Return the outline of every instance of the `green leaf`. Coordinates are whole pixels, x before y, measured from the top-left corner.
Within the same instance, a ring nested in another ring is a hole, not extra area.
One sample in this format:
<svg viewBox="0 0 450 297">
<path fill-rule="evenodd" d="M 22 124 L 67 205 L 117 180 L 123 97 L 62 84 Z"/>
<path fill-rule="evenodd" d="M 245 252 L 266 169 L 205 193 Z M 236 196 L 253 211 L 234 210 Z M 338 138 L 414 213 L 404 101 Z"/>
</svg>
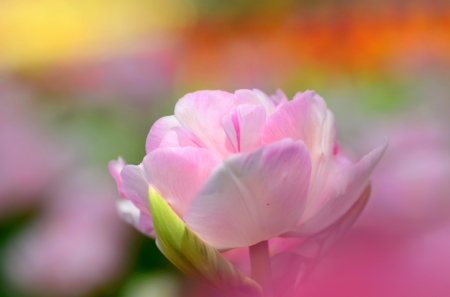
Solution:
<svg viewBox="0 0 450 297">
<path fill-rule="evenodd" d="M 232 296 L 262 296 L 262 289 L 255 281 L 246 276 L 221 255 L 218 251 L 204 242 L 193 232 L 184 223 L 171 208 L 155 189 L 149 186 L 149 197 L 150 207 L 158 245 L 163 254 L 178 268 L 183 272 L 188 275 L 221 290 L 232 294 Z"/>
</svg>

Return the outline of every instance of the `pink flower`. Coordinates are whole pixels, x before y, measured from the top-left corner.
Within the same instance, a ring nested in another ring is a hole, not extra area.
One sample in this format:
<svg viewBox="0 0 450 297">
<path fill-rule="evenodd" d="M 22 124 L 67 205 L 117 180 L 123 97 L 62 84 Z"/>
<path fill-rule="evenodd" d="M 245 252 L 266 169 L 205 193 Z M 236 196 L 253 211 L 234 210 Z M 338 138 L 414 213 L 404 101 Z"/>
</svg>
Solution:
<svg viewBox="0 0 450 297">
<path fill-rule="evenodd" d="M 333 114 L 327 108 L 323 99 L 314 92 L 310 91 L 296 94 L 290 102 L 281 91 L 270 97 L 258 90 L 238 90 L 233 94 L 221 91 L 201 91 L 185 95 L 176 105 L 174 115 L 161 118 L 152 126 L 146 142 L 146 156 L 140 165 L 127 165 L 120 171 L 121 161 L 111 163 L 112 172 L 123 195 L 133 203 L 147 220 L 151 220 L 148 199 L 148 189 L 150 185 L 157 190 L 188 227 L 207 243 L 220 250 L 250 246 L 279 236 L 290 237 L 304 237 L 321 231 L 333 224 L 348 211 L 368 185 L 371 173 L 384 151 L 385 145 L 377 148 L 354 164 L 340 153 L 336 137 L 336 128 Z"/>
<path fill-rule="evenodd" d="M 60 182 L 58 187 L 52 194 L 42 217 L 10 243 L 5 258 L 5 270 L 8 277 L 18 288 L 35 296 L 84 296 L 112 280 L 119 275 L 124 267 L 128 248 L 128 229 L 117 217 L 112 198 L 114 194 L 108 191 L 108 184 L 96 175 L 88 171 L 83 171 Z"/>
<path fill-rule="evenodd" d="M 389 131 L 383 130 L 381 134 L 390 133 L 390 148 L 383 159 L 372 178 L 373 194 L 365 210 L 354 227 L 342 241 L 331 250 L 328 257 L 324 259 L 310 278 L 306 280 L 297 292 L 297 296 L 340 296 L 351 297 L 355 296 L 385 297 L 408 296 L 447 296 L 450 289 L 450 270 L 448 266 L 450 262 L 450 209 L 449 204 L 450 152 L 449 139 L 446 126 L 435 126 L 404 124 L 400 127 L 390 122 Z"/>
<path fill-rule="evenodd" d="M 70 156 L 66 153 L 61 155 L 61 147 L 47 132 L 32 113 L 31 102 L 32 94 L 23 87 L 0 76 L 0 164 L 0 219 L 21 211 L 34 207 L 43 200 L 43 193 L 67 162 Z"/>
<path fill-rule="evenodd" d="M 116 201 L 116 207 L 119 215 L 124 221 L 133 226 L 142 233 L 154 238 L 155 238 L 155 233 L 151 216 L 147 212 L 143 212 L 138 208 L 129 200 L 125 198 L 127 198 L 122 189 L 122 179 L 120 173 L 126 164 L 124 160 L 120 156 L 117 161 L 114 160 L 109 162 L 109 169 L 110 173 L 116 181 L 120 193 L 125 199 L 120 199 Z"/>
</svg>

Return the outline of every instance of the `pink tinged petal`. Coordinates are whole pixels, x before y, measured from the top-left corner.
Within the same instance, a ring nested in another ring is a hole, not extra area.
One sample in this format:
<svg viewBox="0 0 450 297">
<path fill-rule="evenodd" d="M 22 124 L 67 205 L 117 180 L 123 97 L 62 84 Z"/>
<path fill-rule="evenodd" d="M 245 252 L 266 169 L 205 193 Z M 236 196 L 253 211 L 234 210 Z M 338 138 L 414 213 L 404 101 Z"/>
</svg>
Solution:
<svg viewBox="0 0 450 297">
<path fill-rule="evenodd" d="M 311 156 L 313 163 L 313 167 L 308 197 L 309 197 L 303 220 L 309 219 L 314 214 L 327 202 L 333 189 L 334 182 L 337 175 L 345 168 L 347 163 L 339 161 L 341 160 L 335 156 L 336 135 L 334 115 L 329 111 L 327 111 L 322 129 L 322 145 L 317 145 L 314 151 L 310 148 Z"/>
<path fill-rule="evenodd" d="M 120 175 L 120 174 L 122 170 L 126 164 L 124 160 L 120 157 L 119 156 L 118 160 L 113 160 L 109 162 L 108 167 L 110 173 L 115 180 L 117 184 L 118 190 L 121 196 L 125 198 L 127 198 L 122 188 L 122 179 Z"/>
<path fill-rule="evenodd" d="M 222 125 L 222 118 L 229 113 L 234 105 L 234 97 L 231 93 L 220 91 L 199 91 L 197 92 L 188 94 L 179 100 L 175 108 L 175 116 L 182 126 L 194 134 L 204 147 L 214 152 L 225 158 L 235 152 L 234 148 L 227 136 Z"/>
<path fill-rule="evenodd" d="M 197 195 L 191 202 L 184 217 L 186 223 L 200 238 L 218 249 L 228 249 L 253 245 L 263 240 L 267 240 L 294 228 L 298 223 L 305 206 L 311 170 L 311 163 L 308 151 L 303 142 L 286 139 L 260 148 L 254 152 L 232 156 L 224 161 L 214 170 Z"/>
<path fill-rule="evenodd" d="M 281 106 L 279 110 L 269 117 L 262 133 L 262 144 L 266 144 L 287 138 L 304 141 L 312 153 L 328 152 L 333 150 L 336 141 L 335 136 L 335 128 L 334 119 L 331 112 L 327 110 L 324 100 L 313 91 L 307 91 L 302 93 L 298 93 L 293 100 Z"/>
<path fill-rule="evenodd" d="M 312 175 L 306 214 L 312 215 L 320 209 L 327 200 L 332 189 L 334 179 L 340 168 L 336 163 L 334 159 L 334 154 L 336 151 L 336 131 L 335 120 L 332 112 L 328 110 L 323 99 L 314 92 L 310 91 L 297 94 L 293 100 L 282 105 L 273 115 L 269 117 L 261 135 L 262 144 L 270 143 L 277 140 L 287 138 L 291 138 L 295 140 L 303 140 L 307 145 L 311 155 L 312 165 Z"/>
<path fill-rule="evenodd" d="M 299 285 L 310 275 L 327 253 L 333 246 L 352 226 L 364 208 L 370 195 L 370 185 L 368 185 L 358 199 L 342 217 L 322 231 L 306 238 L 297 239 L 297 244 L 293 245 L 289 248 L 271 258 L 272 270 L 272 274 L 277 293 L 281 296 L 297 296 L 298 294 Z M 294 238 L 287 238 L 284 240 L 291 240 Z M 284 248 L 288 245 L 284 243 Z"/>
<path fill-rule="evenodd" d="M 120 218 L 127 223 L 135 227 L 139 231 L 144 234 L 150 237 L 155 238 L 155 234 L 153 225 L 152 220 L 150 216 L 146 214 L 141 212 L 131 201 L 124 199 L 119 199 L 116 203 L 116 207 Z"/>
<path fill-rule="evenodd" d="M 141 215 L 139 221 L 139 226 L 138 230 L 142 233 L 152 238 L 156 238 L 156 234 L 154 229 L 153 222 L 151 216 L 143 212 L 141 212 Z"/>
<path fill-rule="evenodd" d="M 168 132 L 174 127 L 181 126 L 177 119 L 173 116 L 166 116 L 159 119 L 153 124 L 147 137 L 146 144 L 146 152 L 147 154 L 156 149 L 159 148 L 162 141 L 165 137 Z M 176 146 L 177 140 L 173 139 L 174 146 Z"/>
<path fill-rule="evenodd" d="M 254 89 L 253 91 L 254 93 L 258 98 L 261 103 L 265 108 L 266 109 L 267 115 L 271 115 L 275 111 L 277 103 L 269 96 L 263 92 L 257 89 Z"/>
<path fill-rule="evenodd" d="M 283 91 L 279 89 L 277 89 L 276 94 L 271 96 L 270 97 L 277 107 L 275 108 L 277 109 L 289 101 L 287 97 Z"/>
<path fill-rule="evenodd" d="M 207 149 L 199 148 L 185 147 L 183 148 L 168 148 L 155 150 L 146 156 L 142 164 L 149 181 L 151 184 L 169 204 L 176 213 L 181 217 L 186 212 L 188 205 L 191 200 L 197 193 L 211 172 L 221 161 L 217 155 Z"/>
<path fill-rule="evenodd" d="M 237 90 L 235 93 L 235 99 L 237 104 L 242 105 L 249 105 L 247 104 L 256 105 L 260 105 L 264 107 L 266 111 L 267 115 L 271 115 L 275 111 L 277 103 L 270 97 L 261 91 L 256 89 L 252 90 L 242 89 L 244 90 Z"/>
<path fill-rule="evenodd" d="M 357 163 L 349 166 L 342 171 L 337 177 L 334 183 L 333 191 L 329 200 L 317 213 L 308 220 L 301 224 L 293 231 L 284 235 L 289 236 L 296 236 L 301 237 L 310 235 L 321 231 L 328 227 L 338 220 L 354 205 L 369 183 L 371 174 L 387 148 L 387 143 L 375 149 L 365 156 Z"/>
<path fill-rule="evenodd" d="M 148 200 L 148 188 L 150 183 L 142 164 L 138 165 L 126 165 L 122 171 L 121 176 L 123 183 L 123 191 L 126 197 L 133 202 L 133 203 L 139 210 L 148 215 L 150 215 L 149 205 Z"/>
<path fill-rule="evenodd" d="M 260 145 L 260 134 L 266 120 L 266 111 L 263 106 L 259 105 L 243 104 L 236 107 L 228 114 L 223 117 L 222 122 L 224 130 L 226 133 L 236 152 L 249 152 L 257 149 Z"/>
<path fill-rule="evenodd" d="M 238 118 L 238 113 L 236 108 L 233 108 L 230 113 L 223 116 L 222 121 L 222 126 L 235 151 L 236 152 L 240 152 L 240 130 Z"/>
<path fill-rule="evenodd" d="M 173 116 L 166 116 L 156 121 L 153 125 L 147 137 L 146 144 L 146 152 L 147 154 L 156 149 L 162 147 L 182 147 L 187 146 L 200 147 L 195 141 L 196 140 L 189 137 L 190 136 L 188 131 L 182 127 L 178 120 Z"/>
<path fill-rule="evenodd" d="M 241 105 L 237 107 L 240 133 L 240 152 L 249 152 L 254 150 L 258 148 L 261 144 L 260 135 L 263 127 L 266 121 L 266 111 L 263 106 L 257 105 Z"/>
</svg>

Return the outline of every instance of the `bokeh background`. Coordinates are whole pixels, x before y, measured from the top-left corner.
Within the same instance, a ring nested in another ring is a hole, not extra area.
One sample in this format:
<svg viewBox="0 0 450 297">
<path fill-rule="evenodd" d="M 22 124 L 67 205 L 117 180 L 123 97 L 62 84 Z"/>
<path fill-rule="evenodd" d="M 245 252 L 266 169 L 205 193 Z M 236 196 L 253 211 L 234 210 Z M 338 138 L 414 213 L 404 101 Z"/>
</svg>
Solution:
<svg viewBox="0 0 450 297">
<path fill-rule="evenodd" d="M 201 89 L 221 89 L 232 92 L 240 88 L 257 88 L 271 94 L 281 87 L 291 99 L 298 90 L 315 89 L 327 102 L 337 119 L 342 147 L 356 158 L 390 137 L 390 146 L 373 179 L 373 195 L 358 223 L 333 249 L 303 286 L 303 296 L 447 296 L 450 291 L 450 68 L 450 2 L 445 0 L 311 1 L 280 0 L 276 1 L 152 0 L 1 0 L 0 9 L 0 297 L 33 296 L 203 296 L 205 289 L 180 275 L 158 250 L 153 242 L 119 220 L 114 206 L 119 195 L 107 168 L 108 161 L 121 156 L 129 163 L 138 164 L 144 156 L 145 138 L 153 122 L 160 117 L 173 114 L 174 103 L 186 93 Z"/>
</svg>

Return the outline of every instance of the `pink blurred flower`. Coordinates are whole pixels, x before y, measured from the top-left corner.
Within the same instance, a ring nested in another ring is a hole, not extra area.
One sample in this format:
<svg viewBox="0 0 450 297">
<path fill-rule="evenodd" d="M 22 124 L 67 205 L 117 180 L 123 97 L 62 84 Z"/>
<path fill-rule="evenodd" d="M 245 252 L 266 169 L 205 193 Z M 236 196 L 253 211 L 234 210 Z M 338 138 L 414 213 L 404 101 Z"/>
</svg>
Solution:
<svg viewBox="0 0 450 297">
<path fill-rule="evenodd" d="M 61 170 L 67 156 L 57 153 L 59 146 L 48 134 L 43 127 L 31 113 L 32 106 L 29 101 L 32 94 L 24 88 L 9 81 L 0 79 L 0 161 L 0 216 L 4 216 L 14 212 L 36 206 L 36 202 L 40 199 L 44 190 L 55 176 L 57 172 Z"/>
<path fill-rule="evenodd" d="M 153 42 L 152 47 L 129 53 L 120 53 L 99 61 L 77 61 L 73 63 L 63 64 L 48 71 L 42 80 L 43 86 L 51 91 L 68 92 L 76 95 L 81 99 L 101 101 L 110 103 L 115 100 L 137 105 L 142 107 L 153 101 L 148 99 L 155 99 L 170 90 L 174 82 L 179 55 L 176 49 L 176 42 L 172 40 L 158 40 L 158 42 Z"/>
<path fill-rule="evenodd" d="M 83 296 L 117 277 L 124 268 L 127 252 L 128 233 L 127 228 L 117 217 L 116 210 L 114 206 L 114 193 L 108 191 L 108 184 L 91 172 L 84 171 L 75 176 L 70 176 L 55 189 L 43 215 L 38 221 L 10 243 L 6 256 L 5 270 L 11 281 L 24 291 L 35 296 Z"/>
<path fill-rule="evenodd" d="M 318 267 L 315 272 L 303 285 L 298 292 L 299 296 L 343 296 L 347 297 L 358 296 L 378 297 L 411 296 L 447 296 L 450 289 L 449 251 L 450 245 L 450 211 L 448 195 L 450 187 L 450 147 L 446 127 L 419 126 L 415 124 L 398 128 L 390 128 L 391 146 L 372 179 L 374 191 L 366 209 L 352 231 L 332 250 L 327 258 Z"/>
<path fill-rule="evenodd" d="M 373 169 L 383 153 L 385 146 L 379 147 L 354 164 L 340 153 L 336 137 L 336 129 L 333 115 L 327 108 L 324 100 L 312 91 L 297 94 L 290 102 L 281 91 L 270 97 L 258 90 L 239 90 L 233 94 L 220 91 L 201 91 L 188 94 L 178 101 L 174 115 L 161 118 L 151 128 L 146 144 L 146 156 L 140 166 L 126 165 L 119 174 L 121 161 L 111 163 L 112 173 L 118 182 L 119 189 L 139 210 L 150 226 L 151 221 L 148 203 L 148 189 L 150 184 L 156 189 L 172 208 L 201 239 L 220 250 L 250 246 L 279 236 L 290 237 L 305 237 L 322 231 L 337 221 L 352 207 L 368 184 Z"/>
</svg>

